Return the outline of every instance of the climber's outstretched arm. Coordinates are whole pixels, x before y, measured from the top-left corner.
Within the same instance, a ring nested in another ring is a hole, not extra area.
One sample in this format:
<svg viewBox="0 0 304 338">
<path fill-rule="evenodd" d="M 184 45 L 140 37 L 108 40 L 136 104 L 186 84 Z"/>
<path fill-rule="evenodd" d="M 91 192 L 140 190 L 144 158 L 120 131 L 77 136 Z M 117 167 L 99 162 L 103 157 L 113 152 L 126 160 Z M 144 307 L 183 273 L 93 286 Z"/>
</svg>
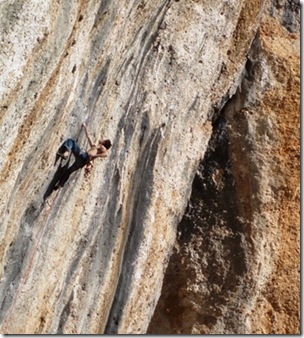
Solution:
<svg viewBox="0 0 304 338">
<path fill-rule="evenodd" d="M 93 147 L 94 145 L 92 141 L 88 132 L 87 127 L 85 123 L 81 124 L 83 125 L 85 132 L 87 138 L 89 143 L 90 147 Z"/>
</svg>

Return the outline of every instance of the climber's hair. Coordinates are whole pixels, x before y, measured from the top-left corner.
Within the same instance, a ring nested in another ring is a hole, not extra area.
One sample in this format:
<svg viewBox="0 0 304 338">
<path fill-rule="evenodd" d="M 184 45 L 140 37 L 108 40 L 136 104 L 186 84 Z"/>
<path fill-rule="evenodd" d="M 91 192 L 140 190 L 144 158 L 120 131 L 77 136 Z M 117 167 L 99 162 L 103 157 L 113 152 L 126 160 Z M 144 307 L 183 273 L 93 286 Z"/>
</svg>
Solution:
<svg viewBox="0 0 304 338">
<path fill-rule="evenodd" d="M 111 141 L 109 139 L 105 140 L 104 140 L 99 143 L 102 145 L 107 149 L 109 149 L 112 145 Z"/>
</svg>

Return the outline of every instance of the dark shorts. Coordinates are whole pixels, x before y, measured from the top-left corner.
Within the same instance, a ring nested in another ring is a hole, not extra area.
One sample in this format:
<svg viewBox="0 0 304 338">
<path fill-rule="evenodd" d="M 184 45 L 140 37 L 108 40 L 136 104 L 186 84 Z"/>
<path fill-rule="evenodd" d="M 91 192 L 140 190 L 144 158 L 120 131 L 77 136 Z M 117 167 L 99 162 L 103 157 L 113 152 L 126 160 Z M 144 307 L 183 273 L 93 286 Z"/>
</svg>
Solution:
<svg viewBox="0 0 304 338">
<path fill-rule="evenodd" d="M 83 152 L 81 153 L 77 156 L 75 156 L 75 164 L 80 168 L 84 167 L 88 162 L 89 164 L 89 157 L 87 153 L 88 152 Z"/>
</svg>

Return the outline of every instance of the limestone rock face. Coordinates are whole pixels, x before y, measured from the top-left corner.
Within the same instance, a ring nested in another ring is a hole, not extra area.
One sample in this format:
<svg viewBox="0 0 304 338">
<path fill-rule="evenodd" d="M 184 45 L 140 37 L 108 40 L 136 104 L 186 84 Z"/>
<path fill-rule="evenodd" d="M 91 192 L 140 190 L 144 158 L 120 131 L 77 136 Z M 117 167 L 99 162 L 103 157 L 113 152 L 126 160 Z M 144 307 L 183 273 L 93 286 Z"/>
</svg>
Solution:
<svg viewBox="0 0 304 338">
<path fill-rule="evenodd" d="M 13 0 L 0 3 L 0 213 L 1 217 L 0 238 L 0 317 L 1 333 L 19 334 L 174 333 L 299 333 L 300 276 L 299 271 L 300 91 L 299 63 L 300 35 L 299 3 L 295 1 L 232 0 L 228 1 L 179 1 L 163 0 L 141 1 L 59 1 Z M 52 191 L 54 182 L 74 159 L 54 163 L 57 149 L 66 138 L 74 138 L 84 150 L 89 146 L 82 126 L 84 121 L 95 141 L 109 137 L 113 145 L 106 159 L 96 159 L 89 177 L 85 177 L 83 169 L 73 173 L 63 188 Z"/>
</svg>

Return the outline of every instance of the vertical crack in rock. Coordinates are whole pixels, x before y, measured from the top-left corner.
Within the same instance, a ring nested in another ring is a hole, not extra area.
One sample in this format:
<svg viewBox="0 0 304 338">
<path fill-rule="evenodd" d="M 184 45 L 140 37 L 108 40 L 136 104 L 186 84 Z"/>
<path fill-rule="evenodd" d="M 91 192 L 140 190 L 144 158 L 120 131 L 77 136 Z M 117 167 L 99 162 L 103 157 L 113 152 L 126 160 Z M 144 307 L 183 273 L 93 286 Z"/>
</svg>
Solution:
<svg viewBox="0 0 304 338">
<path fill-rule="evenodd" d="M 71 303 L 73 300 L 74 296 L 74 292 L 72 291 L 68 301 L 64 307 L 64 308 L 60 316 L 60 320 L 58 329 L 57 334 L 61 334 L 65 333 L 63 331 L 64 324 L 67 319 L 67 318 L 70 313 L 71 309 L 70 310 Z"/>
<path fill-rule="evenodd" d="M 90 92 L 92 93 L 89 100 L 88 107 L 89 111 L 91 114 L 89 116 L 89 120 L 94 120 L 95 115 L 99 112 L 96 108 L 96 103 L 98 100 L 104 88 L 105 84 L 107 80 L 108 72 L 110 65 L 111 61 L 110 58 L 107 58 L 103 66 L 98 73 L 94 82 L 93 87 Z"/>
<path fill-rule="evenodd" d="M 283 243 L 280 239 L 284 232 L 289 241 L 292 233 L 295 246 L 294 252 L 296 257 L 297 247 L 296 224 L 285 225 L 287 221 L 284 209 L 295 203 L 291 198 L 284 199 L 282 192 L 286 189 L 285 179 L 293 188 L 298 180 L 290 172 L 291 162 L 284 168 L 283 164 L 296 154 L 297 144 L 292 134 L 284 138 L 291 122 L 296 119 L 292 112 L 298 105 L 297 99 L 285 88 L 286 83 L 297 91 L 298 81 L 293 75 L 288 75 L 288 80 L 283 80 L 282 73 L 291 72 L 296 65 L 296 58 L 293 53 L 289 61 L 284 54 L 275 61 L 273 54 L 264 45 L 268 40 L 259 31 L 249 50 L 240 85 L 236 92 L 218 113 L 208 148 L 194 181 L 192 195 L 185 215 L 178 228 L 177 242 L 165 275 L 162 292 L 147 333 L 153 334 L 228 333 L 241 334 L 257 332 L 295 332 L 299 329 L 295 318 L 298 307 L 298 297 L 294 296 L 293 289 L 298 290 L 296 264 L 297 259 L 285 253 L 278 254 Z M 274 294 L 288 297 L 293 304 L 293 315 L 284 314 L 279 305 L 280 301 Z M 295 276 L 292 287 L 289 280 L 284 287 L 276 279 L 276 274 L 282 276 L 283 270 L 285 275 Z M 281 262 L 288 260 L 288 265 L 293 266 L 292 271 L 284 271 Z M 285 319 L 273 329 L 273 319 L 280 316 Z M 287 143 L 294 153 L 281 154 Z M 284 108 L 276 106 L 281 104 L 277 97 L 278 93 L 282 93 L 282 100 L 285 104 Z M 265 283 L 270 275 L 276 286 Z M 286 117 L 285 109 L 289 112 L 290 117 Z M 293 46 L 289 45 L 290 50 L 295 53 Z M 292 330 L 286 327 L 292 322 Z M 263 320 L 265 326 L 259 324 Z"/>
<path fill-rule="evenodd" d="M 151 192 L 151 187 L 153 187 L 153 171 L 159 143 L 161 136 L 160 129 L 154 129 L 151 134 L 151 136 L 147 139 L 146 144 L 142 152 L 142 156 L 138 162 L 136 175 L 134 175 L 132 193 L 132 210 L 130 210 L 130 219 L 129 230 L 127 236 L 120 275 L 113 302 L 105 330 L 105 334 L 113 334 L 118 333 L 119 321 L 122 315 L 127 299 L 128 292 L 132 285 L 134 263 L 137 256 L 143 233 L 143 220 L 149 206 Z"/>
<path fill-rule="evenodd" d="M 178 249 L 175 249 L 168 266 L 164 281 L 162 294 L 149 328 L 148 333 L 177 334 L 190 334 L 193 326 L 198 324 L 209 329 L 216 325 L 218 317 L 225 315 L 224 310 L 230 300 L 229 294 L 242 293 L 242 279 L 247 271 L 247 255 L 249 254 L 245 240 L 244 227 L 239 217 L 237 196 L 234 178 L 232 174 L 228 148 L 229 140 L 227 123 L 224 117 L 220 116 L 214 123 L 213 132 L 204 159 L 201 163 L 193 183 L 191 199 L 184 217 L 178 228 Z M 238 325 L 242 325 L 237 319 L 234 333 L 239 331 Z M 238 305 L 234 304 L 234 317 L 236 314 Z"/>
<path fill-rule="evenodd" d="M 246 101 L 251 99 L 250 90 L 256 80 L 255 70 L 259 51 L 258 37 L 253 42 L 244 69 L 241 83 L 235 94 L 227 101 L 227 94 L 222 99 L 221 110 L 216 112 L 213 118 L 213 131 L 204 158 L 200 164 L 192 186 L 192 195 L 185 214 L 177 230 L 177 243 L 172 255 L 165 275 L 162 292 L 147 333 L 160 334 L 221 333 L 243 333 L 247 331 L 243 310 L 252 295 L 254 284 L 250 278 L 251 263 L 254 252 L 249 223 L 253 212 L 251 202 L 251 195 L 254 191 L 249 192 L 248 199 L 244 202 L 236 183 L 235 172 L 232 167 L 232 155 L 235 167 L 244 165 L 251 170 L 246 174 L 249 178 L 255 172 L 247 162 L 247 156 L 235 158 L 231 153 L 230 134 L 239 130 L 235 123 L 231 131 L 231 111 L 241 111 Z M 250 151 L 250 144 L 246 144 L 245 136 L 248 128 L 245 120 L 237 122 L 244 124 L 241 128 L 244 139 L 240 139 L 247 151 Z M 254 184 L 247 182 L 249 187 L 254 188 Z"/>
</svg>

